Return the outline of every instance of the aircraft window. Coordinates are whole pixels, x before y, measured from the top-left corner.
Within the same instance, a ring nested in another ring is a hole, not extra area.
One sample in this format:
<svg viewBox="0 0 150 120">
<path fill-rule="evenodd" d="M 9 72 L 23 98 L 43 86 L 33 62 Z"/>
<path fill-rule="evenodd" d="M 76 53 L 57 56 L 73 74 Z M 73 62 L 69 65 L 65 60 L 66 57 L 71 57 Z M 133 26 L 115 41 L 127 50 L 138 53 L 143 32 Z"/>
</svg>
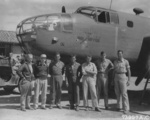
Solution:
<svg viewBox="0 0 150 120">
<path fill-rule="evenodd" d="M 98 21 L 101 22 L 106 23 L 106 19 L 105 12 L 102 12 L 98 17 Z"/>
<path fill-rule="evenodd" d="M 55 21 L 58 22 L 56 21 L 60 22 L 60 20 L 59 16 L 48 16 L 47 20 L 50 24 L 51 23 Z"/>
<path fill-rule="evenodd" d="M 34 31 L 35 28 L 46 29 L 46 31 L 48 26 L 47 25 L 47 17 L 43 16 L 39 16 L 41 17 L 37 17 L 33 23 L 29 25 L 32 27 L 30 27 L 32 32 L 33 31 Z M 27 25 L 26 26 L 27 28 Z"/>
<path fill-rule="evenodd" d="M 62 14 L 61 16 L 63 28 L 64 31 L 72 32 L 73 28 L 73 25 L 71 16 L 68 14 Z"/>
<path fill-rule="evenodd" d="M 43 16 L 45 17 L 41 16 L 43 17 L 37 17 L 35 21 L 43 22 L 47 20 L 45 19 L 48 17 Z"/>
<path fill-rule="evenodd" d="M 119 24 L 119 22 L 118 15 L 115 13 L 110 13 L 111 22 L 109 23 L 114 24 Z"/>
<path fill-rule="evenodd" d="M 23 26 L 23 31 L 26 32 L 32 32 L 33 31 L 32 26 L 32 22 L 28 23 L 30 22 L 26 23 L 24 23 Z"/>
<path fill-rule="evenodd" d="M 82 10 L 78 11 L 78 13 L 86 15 L 92 18 L 96 17 L 95 16 L 95 10 L 91 9 L 80 9 Z"/>
<path fill-rule="evenodd" d="M 110 19 L 109 12 L 106 12 L 106 16 L 107 22 L 109 22 L 110 24 Z"/>
<path fill-rule="evenodd" d="M 97 11 L 98 15 L 98 21 L 104 23 L 109 23 L 110 21 L 109 13 L 104 11 Z"/>
<path fill-rule="evenodd" d="M 33 30 L 35 28 L 48 30 L 48 26 L 47 22 L 38 22 L 36 20 L 32 26 Z"/>
<path fill-rule="evenodd" d="M 48 24 L 49 26 L 48 30 L 51 31 L 57 30 L 58 32 L 60 29 L 60 17 L 58 16 L 49 16 L 47 19 Z"/>
<path fill-rule="evenodd" d="M 133 22 L 131 21 L 127 21 L 127 26 L 132 28 L 133 26 Z"/>
<path fill-rule="evenodd" d="M 85 14 L 90 15 L 92 11 L 88 9 L 83 9 L 85 10 L 81 10 L 80 12 Z"/>
</svg>

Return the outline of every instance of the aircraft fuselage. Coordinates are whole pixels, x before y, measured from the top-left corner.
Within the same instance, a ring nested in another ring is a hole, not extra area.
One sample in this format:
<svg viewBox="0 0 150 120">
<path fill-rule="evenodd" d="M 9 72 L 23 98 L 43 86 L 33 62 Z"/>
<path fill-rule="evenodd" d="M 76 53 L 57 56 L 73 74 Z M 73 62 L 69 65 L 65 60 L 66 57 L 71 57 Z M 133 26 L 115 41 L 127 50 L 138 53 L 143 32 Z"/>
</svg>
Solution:
<svg viewBox="0 0 150 120">
<path fill-rule="evenodd" d="M 150 35 L 150 24 L 149 19 L 140 16 L 128 14 L 100 8 L 92 7 L 81 7 L 74 13 L 70 14 L 66 13 L 52 14 L 43 15 L 30 18 L 23 21 L 18 25 L 18 29 L 23 29 L 16 33 L 21 38 L 23 42 L 28 42 L 30 46 L 30 41 L 34 41 L 34 45 L 32 42 L 32 47 L 35 45 L 36 47 L 44 50 L 50 52 L 59 52 L 65 54 L 74 54 L 82 56 L 89 54 L 95 57 L 98 57 L 101 51 L 105 51 L 110 59 L 114 59 L 118 50 L 120 49 L 124 51 L 124 57 L 132 61 L 136 61 L 138 57 L 141 47 L 143 38 Z M 31 24 L 30 29 L 25 29 L 25 26 Z M 30 51 L 32 51 L 31 49 L 30 47 Z"/>
</svg>

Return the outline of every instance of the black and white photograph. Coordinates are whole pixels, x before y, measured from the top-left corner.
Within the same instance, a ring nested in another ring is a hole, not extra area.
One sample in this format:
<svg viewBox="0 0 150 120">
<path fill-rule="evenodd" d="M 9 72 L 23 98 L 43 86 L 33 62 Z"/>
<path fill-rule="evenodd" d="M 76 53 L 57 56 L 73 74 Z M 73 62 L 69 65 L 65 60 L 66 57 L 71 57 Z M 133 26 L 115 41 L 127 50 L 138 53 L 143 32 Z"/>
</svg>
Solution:
<svg viewBox="0 0 150 120">
<path fill-rule="evenodd" d="M 150 0 L 0 0 L 0 120 L 150 120 Z"/>
</svg>

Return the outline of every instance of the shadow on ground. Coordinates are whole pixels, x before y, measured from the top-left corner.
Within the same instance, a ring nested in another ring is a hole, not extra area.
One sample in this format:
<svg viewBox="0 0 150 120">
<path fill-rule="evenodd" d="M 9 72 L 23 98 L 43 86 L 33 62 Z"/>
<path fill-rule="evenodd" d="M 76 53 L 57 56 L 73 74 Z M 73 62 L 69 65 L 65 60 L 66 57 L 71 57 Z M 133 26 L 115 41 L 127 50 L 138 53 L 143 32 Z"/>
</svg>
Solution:
<svg viewBox="0 0 150 120">
<path fill-rule="evenodd" d="M 141 96 L 142 91 L 128 91 L 128 92 L 130 103 L 131 114 L 144 115 L 150 115 L 150 103 L 149 105 L 150 98 L 150 94 L 148 90 L 148 93 L 147 91 L 143 100 L 143 104 L 141 105 L 139 105 L 139 103 Z M 20 110 L 20 103 L 19 105 L 20 99 L 20 95 L 18 91 L 16 90 L 12 93 L 7 93 L 2 89 L 0 89 L 0 109 L 9 109 Z M 113 92 L 110 96 L 109 103 L 110 109 L 109 111 L 115 112 L 116 110 L 116 103 L 115 97 Z M 65 91 L 64 93 L 63 91 L 62 98 L 62 103 L 65 102 L 65 106 L 63 103 L 63 109 L 69 109 L 69 104 L 67 91 Z M 49 105 L 49 100 L 50 96 L 51 95 L 47 94 L 47 108 Z M 80 107 L 81 109 L 81 113 L 79 113 L 82 117 L 82 113 L 84 110 L 84 106 L 83 108 L 82 103 Z M 103 95 L 102 98 L 100 101 L 100 102 L 103 101 Z M 102 108 L 101 109 L 105 111 L 104 107 Z M 33 101 L 33 96 L 31 101 L 32 103 Z M 115 102 L 111 102 L 111 101 L 115 101 Z M 82 97 L 81 98 L 82 100 Z"/>
</svg>

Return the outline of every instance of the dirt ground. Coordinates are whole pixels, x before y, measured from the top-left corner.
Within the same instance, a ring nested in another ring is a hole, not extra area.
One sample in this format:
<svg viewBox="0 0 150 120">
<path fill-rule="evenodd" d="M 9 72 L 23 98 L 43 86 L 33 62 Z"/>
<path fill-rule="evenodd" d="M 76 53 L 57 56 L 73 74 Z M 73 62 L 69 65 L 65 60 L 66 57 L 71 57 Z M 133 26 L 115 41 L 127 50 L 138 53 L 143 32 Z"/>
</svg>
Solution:
<svg viewBox="0 0 150 120">
<path fill-rule="evenodd" d="M 80 110 L 80 111 L 71 110 L 69 109 L 69 105 L 67 91 L 65 90 L 63 90 L 62 99 L 62 109 L 55 108 L 51 109 L 48 109 L 49 105 L 49 94 L 47 94 L 47 109 L 45 110 L 40 109 L 34 110 L 27 110 L 26 112 L 22 112 L 20 109 L 20 105 L 19 103 L 20 99 L 20 95 L 17 88 L 15 89 L 13 93 L 6 93 L 1 87 L 0 89 L 0 120 L 106 120 L 113 120 L 111 119 L 118 120 L 116 119 L 121 120 L 121 119 L 126 120 L 150 120 L 150 97 L 147 97 L 148 96 L 150 96 L 150 92 L 147 92 L 145 95 L 146 97 L 145 97 L 142 105 L 139 105 L 139 101 L 141 96 L 141 91 L 128 91 L 130 103 L 130 108 L 131 110 L 129 114 L 128 115 L 124 115 L 121 110 L 121 112 L 115 111 L 116 105 L 116 99 L 112 94 L 110 97 L 109 101 L 109 105 L 110 109 L 109 110 L 105 110 L 104 107 L 104 102 L 103 97 L 100 101 L 99 107 L 101 108 L 101 112 L 97 112 L 92 110 L 92 109 L 88 111 L 85 111 L 85 108 L 81 105 L 83 105 L 83 101 L 81 99 Z M 91 100 L 89 100 L 89 104 L 91 107 Z"/>
</svg>

